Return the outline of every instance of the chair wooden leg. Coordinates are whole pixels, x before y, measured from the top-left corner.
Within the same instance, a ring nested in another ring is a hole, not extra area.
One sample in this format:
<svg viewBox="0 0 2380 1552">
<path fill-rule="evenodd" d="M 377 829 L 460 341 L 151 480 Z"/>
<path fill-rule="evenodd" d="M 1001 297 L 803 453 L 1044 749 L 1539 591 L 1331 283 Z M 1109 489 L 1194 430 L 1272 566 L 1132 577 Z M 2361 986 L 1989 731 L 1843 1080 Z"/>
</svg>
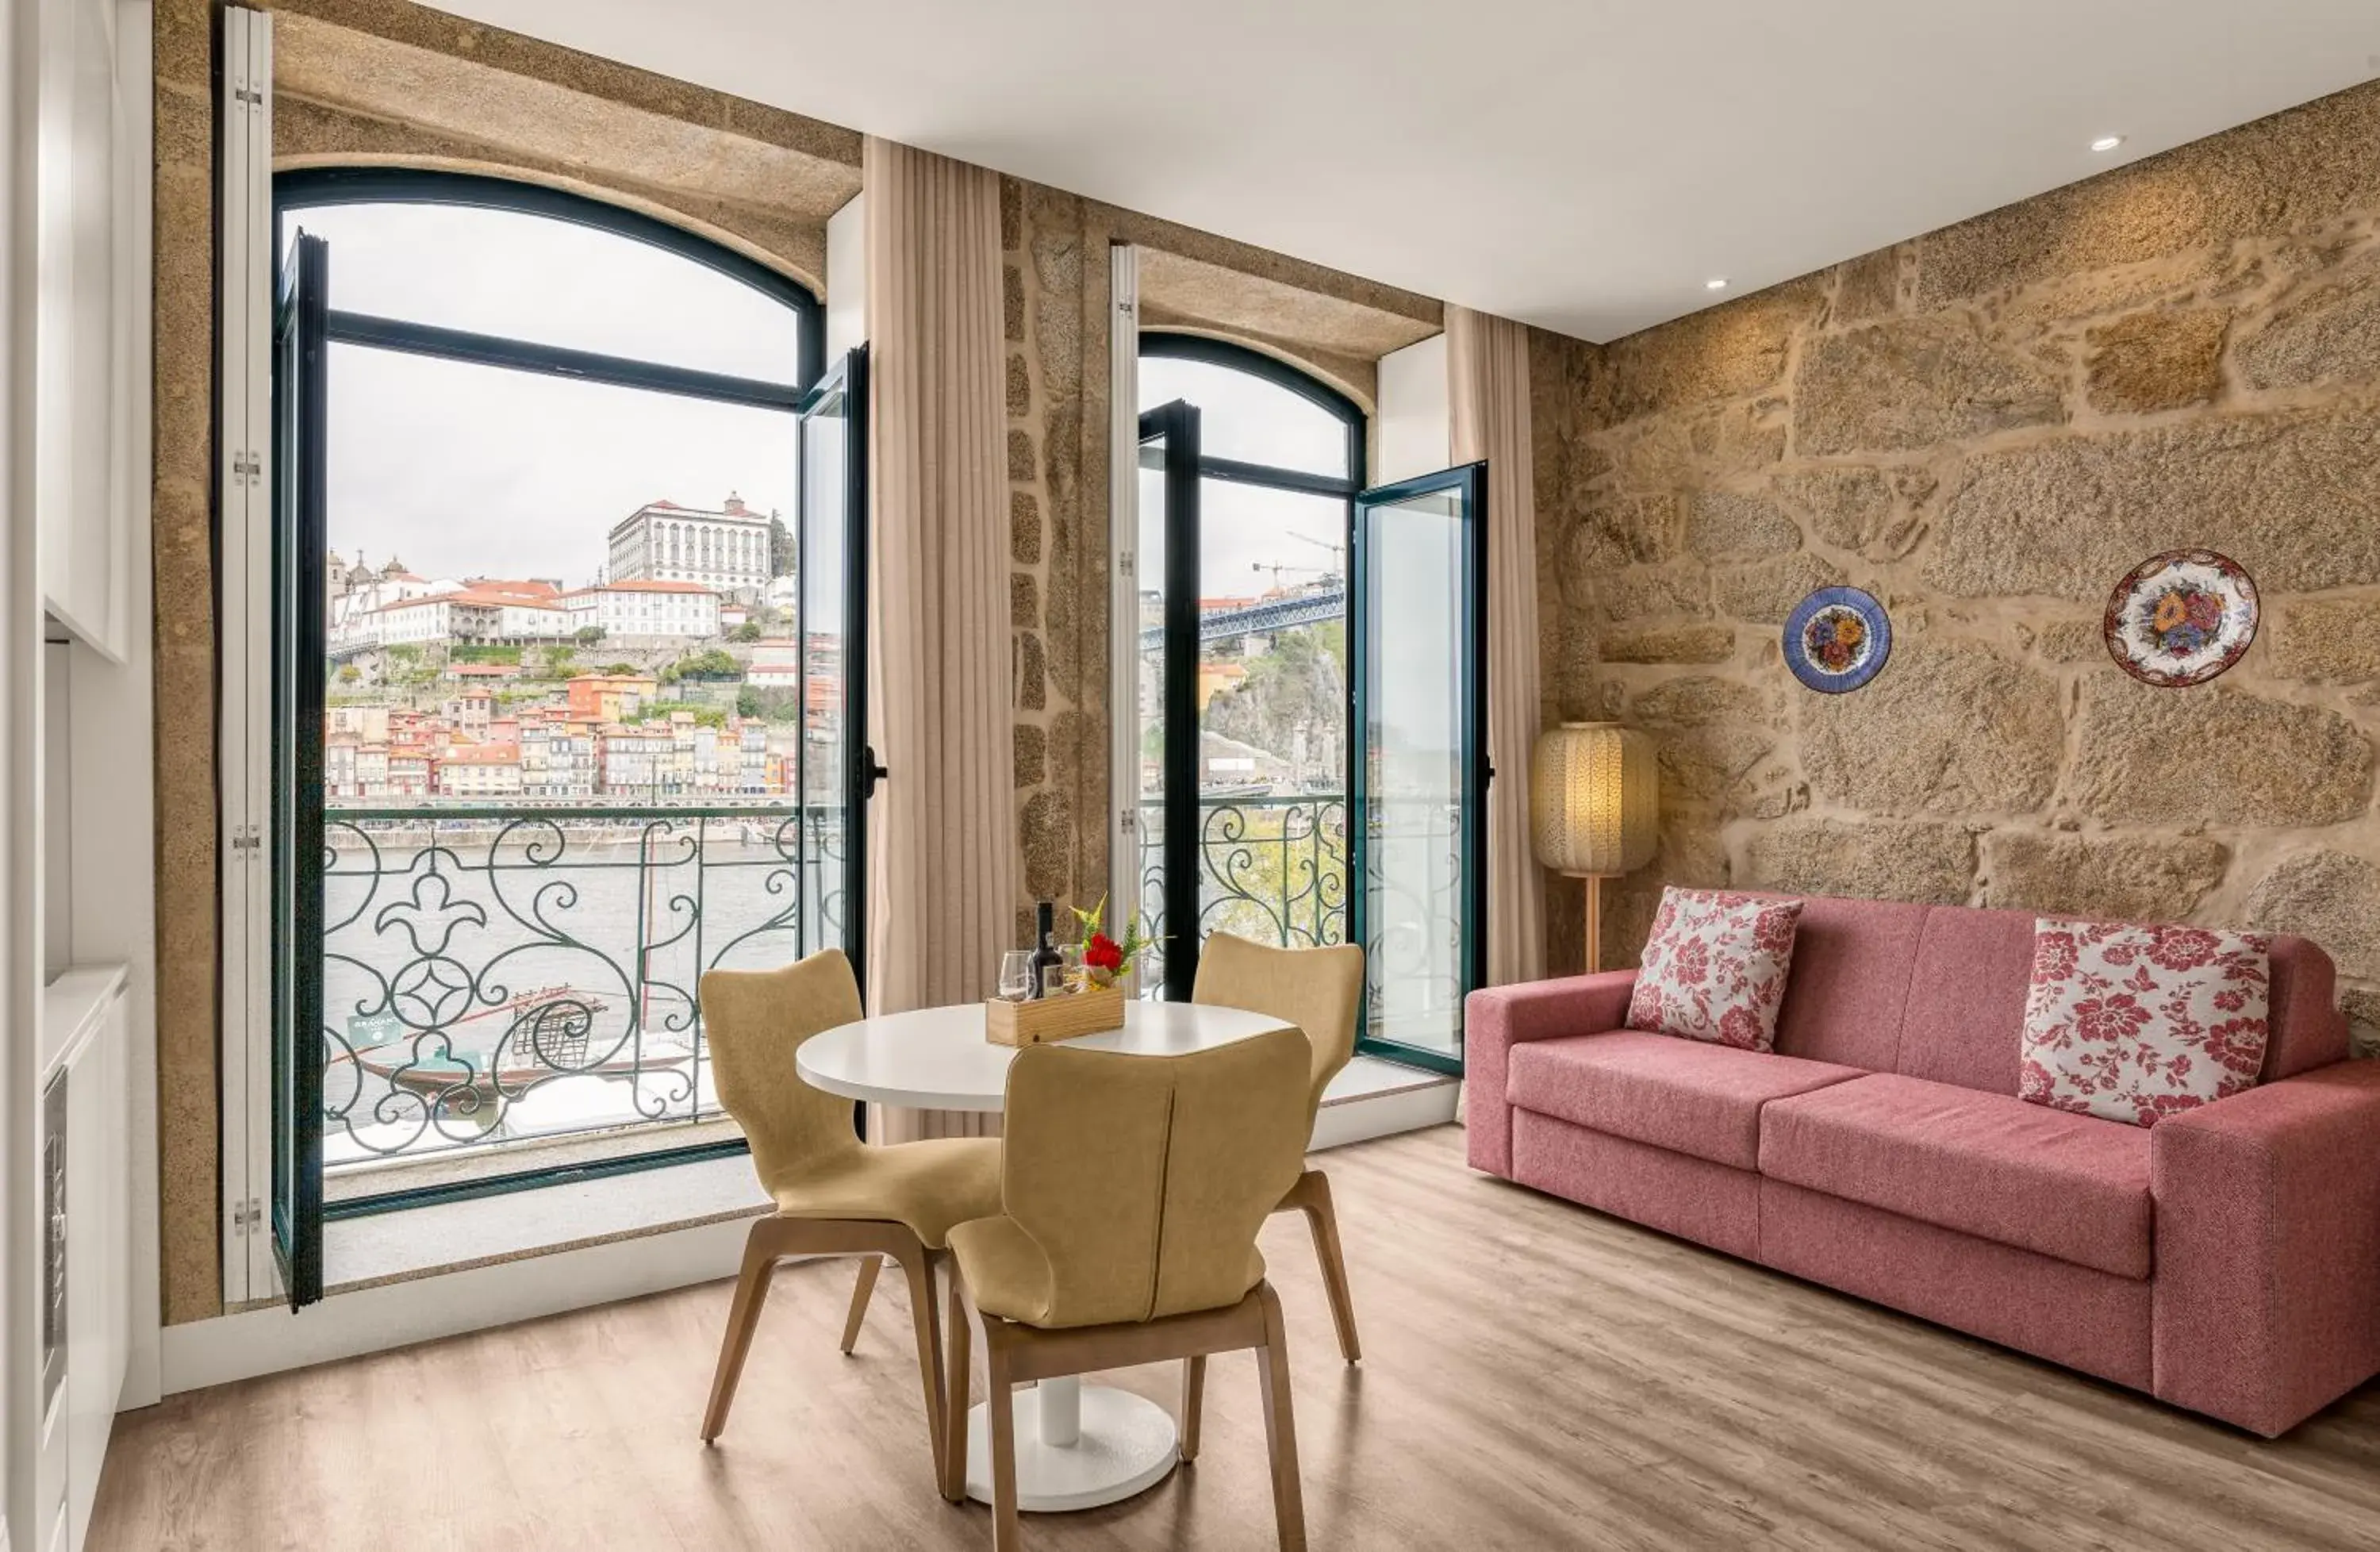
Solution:
<svg viewBox="0 0 2380 1552">
<path fill-rule="evenodd" d="M 998 1334 L 987 1326 L 988 1408 L 990 1436 L 990 1461 L 993 1484 L 994 1552 L 1018 1552 L 1020 1546 L 1014 1430 L 1014 1393 L 1009 1355 Z"/>
<path fill-rule="evenodd" d="M 763 1219 L 750 1231 L 718 1360 L 713 1387 L 700 1432 L 705 1444 L 712 1443 L 723 1429 L 763 1303 L 770 1290 L 778 1253 L 773 1237 L 774 1224 Z"/>
<path fill-rule="evenodd" d="M 1268 1282 L 1257 1289 L 1262 1309 L 1265 1339 L 1258 1358 L 1279 1544 L 1284 1552 L 1304 1552 L 1306 1544 L 1284 1327 L 1279 1300 Z"/>
<path fill-rule="evenodd" d="M 1207 1360 L 1204 1354 L 1184 1360 L 1183 1393 L 1179 1424 L 1179 1455 L 1184 1463 L 1194 1461 L 1198 1453 L 1203 1397 Z"/>
<path fill-rule="evenodd" d="M 1307 1170 L 1291 1194 L 1308 1221 L 1326 1290 L 1339 1344 L 1345 1363 L 1359 1363 L 1361 1355 L 1349 1283 L 1336 1220 L 1334 1203 L 1327 1175 L 1319 1170 Z"/>
<path fill-rule="evenodd" d="M 860 1259 L 841 1345 L 842 1352 L 847 1355 L 854 1352 L 882 1263 L 881 1256 L 867 1255 Z"/>
<path fill-rule="evenodd" d="M 925 1405 L 930 1453 L 938 1478 L 941 1476 L 945 1387 L 941 1347 L 938 1338 L 939 1316 L 932 1254 L 921 1246 L 899 1258 L 907 1281 Z"/>
<path fill-rule="evenodd" d="M 940 1486 L 943 1497 L 952 1503 L 965 1503 L 971 1400 L 971 1328 L 968 1303 L 953 1265 L 949 1303 L 949 1328 L 943 1441 L 941 1451 Z"/>
</svg>

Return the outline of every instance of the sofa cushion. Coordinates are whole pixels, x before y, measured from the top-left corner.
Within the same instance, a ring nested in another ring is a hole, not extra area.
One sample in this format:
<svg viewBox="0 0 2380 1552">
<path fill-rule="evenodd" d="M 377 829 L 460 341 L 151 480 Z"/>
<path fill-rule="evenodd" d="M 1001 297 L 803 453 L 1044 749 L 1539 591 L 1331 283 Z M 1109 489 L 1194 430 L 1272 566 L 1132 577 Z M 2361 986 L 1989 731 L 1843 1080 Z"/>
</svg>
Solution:
<svg viewBox="0 0 2380 1552">
<path fill-rule="evenodd" d="M 1787 1055 L 1885 1072 L 1895 1071 L 1904 1006 L 1912 996 L 1912 968 L 1920 939 L 1931 919 L 1931 908 L 1922 904 L 1814 897 L 1805 899 L 1797 926 L 1792 964 L 1773 1049 Z M 2015 1028 L 2012 1006 L 2009 1030 Z M 2012 1092 L 2012 1083 L 1998 1091 Z"/>
<path fill-rule="evenodd" d="M 1771 1049 L 1791 962 L 1801 901 L 1666 887 L 1645 948 L 1627 1017 L 1628 1027 L 1762 1051 Z"/>
<path fill-rule="evenodd" d="M 2021 1099 L 1892 1074 L 1874 1074 L 1774 1101 L 1761 1109 L 1758 1167 L 1765 1176 L 2119 1276 L 2145 1279 L 2153 1268 L 2149 1131 L 2034 1105 Z"/>
<path fill-rule="evenodd" d="M 1759 1163 L 1761 1106 L 1771 1101 L 1865 1075 L 1857 1069 L 1625 1030 L 1525 1043 L 1511 1050 L 1508 1097 L 1513 1105 L 1595 1130 L 1749 1170 Z"/>
<path fill-rule="evenodd" d="M 2130 926 L 2046 917 L 2037 924 L 2023 1028 L 2020 1097 L 2031 1102 L 2143 1127 L 2254 1085 L 2264 1061 L 2267 1040 L 2268 937 L 2184 926 Z"/>
</svg>

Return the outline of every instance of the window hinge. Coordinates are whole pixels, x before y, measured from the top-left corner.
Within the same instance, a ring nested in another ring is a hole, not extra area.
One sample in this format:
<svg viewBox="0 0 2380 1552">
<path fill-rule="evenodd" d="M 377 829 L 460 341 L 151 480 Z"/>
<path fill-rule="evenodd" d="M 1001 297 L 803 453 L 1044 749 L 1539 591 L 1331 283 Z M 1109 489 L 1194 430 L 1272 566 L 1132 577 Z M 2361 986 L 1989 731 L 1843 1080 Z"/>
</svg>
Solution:
<svg viewBox="0 0 2380 1552">
<path fill-rule="evenodd" d="M 1119 552 L 1117 558 L 1118 574 L 1123 577 L 1135 577 L 1136 574 L 1136 553 L 1131 551 Z"/>
<path fill-rule="evenodd" d="M 251 1197 L 233 1205 L 233 1225 L 235 1233 L 241 1235 L 254 1233 L 261 1229 L 262 1221 L 261 1199 Z"/>
<path fill-rule="evenodd" d="M 1138 826 L 1138 817 L 1135 809 L 1129 807 L 1120 809 L 1120 830 L 1124 836 L 1131 836 L 1136 834 Z"/>
<path fill-rule="evenodd" d="M 233 849 L 253 852 L 261 852 L 262 839 L 258 827 L 253 825 L 242 825 L 236 828 L 231 843 Z"/>
<path fill-rule="evenodd" d="M 235 453 L 232 462 L 232 472 L 235 479 L 243 479 L 251 484 L 260 482 L 262 472 L 261 455 L 252 452 L 245 455 Z"/>
<path fill-rule="evenodd" d="M 1119 314 L 1127 317 L 1136 317 L 1136 302 L 1131 299 L 1120 298 L 1116 302 L 1116 309 Z"/>
</svg>

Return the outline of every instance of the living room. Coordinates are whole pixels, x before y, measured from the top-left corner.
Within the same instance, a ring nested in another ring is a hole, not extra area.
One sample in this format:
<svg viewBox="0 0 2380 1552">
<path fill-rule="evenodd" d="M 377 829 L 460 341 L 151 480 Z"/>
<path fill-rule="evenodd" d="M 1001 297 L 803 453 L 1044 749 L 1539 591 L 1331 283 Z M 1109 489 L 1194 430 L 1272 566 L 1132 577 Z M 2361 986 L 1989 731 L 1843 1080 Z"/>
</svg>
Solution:
<svg viewBox="0 0 2380 1552">
<path fill-rule="evenodd" d="M 1409 6 L 647 6 L 535 0 L 52 0 L 13 7 L 6 474 L 19 504 L 5 607 L 7 988 L 1 1546 L 237 1549 L 369 1537 L 444 1546 L 2350 1546 L 2380 1538 L 2380 18 L 2346 0 L 1910 7 Z"/>
</svg>

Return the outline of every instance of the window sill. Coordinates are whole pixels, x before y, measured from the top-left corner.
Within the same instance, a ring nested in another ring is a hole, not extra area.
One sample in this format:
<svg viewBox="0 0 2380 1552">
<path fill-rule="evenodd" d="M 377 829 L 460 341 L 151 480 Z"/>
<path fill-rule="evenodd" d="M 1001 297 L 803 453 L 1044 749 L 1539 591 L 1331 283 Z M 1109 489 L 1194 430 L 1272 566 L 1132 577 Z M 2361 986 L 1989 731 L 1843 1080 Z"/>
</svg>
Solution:
<svg viewBox="0 0 2380 1552">
<path fill-rule="evenodd" d="M 325 1293 L 334 1294 L 760 1214 L 770 1207 L 748 1158 L 740 1155 L 333 1221 L 324 1227 Z"/>
</svg>

